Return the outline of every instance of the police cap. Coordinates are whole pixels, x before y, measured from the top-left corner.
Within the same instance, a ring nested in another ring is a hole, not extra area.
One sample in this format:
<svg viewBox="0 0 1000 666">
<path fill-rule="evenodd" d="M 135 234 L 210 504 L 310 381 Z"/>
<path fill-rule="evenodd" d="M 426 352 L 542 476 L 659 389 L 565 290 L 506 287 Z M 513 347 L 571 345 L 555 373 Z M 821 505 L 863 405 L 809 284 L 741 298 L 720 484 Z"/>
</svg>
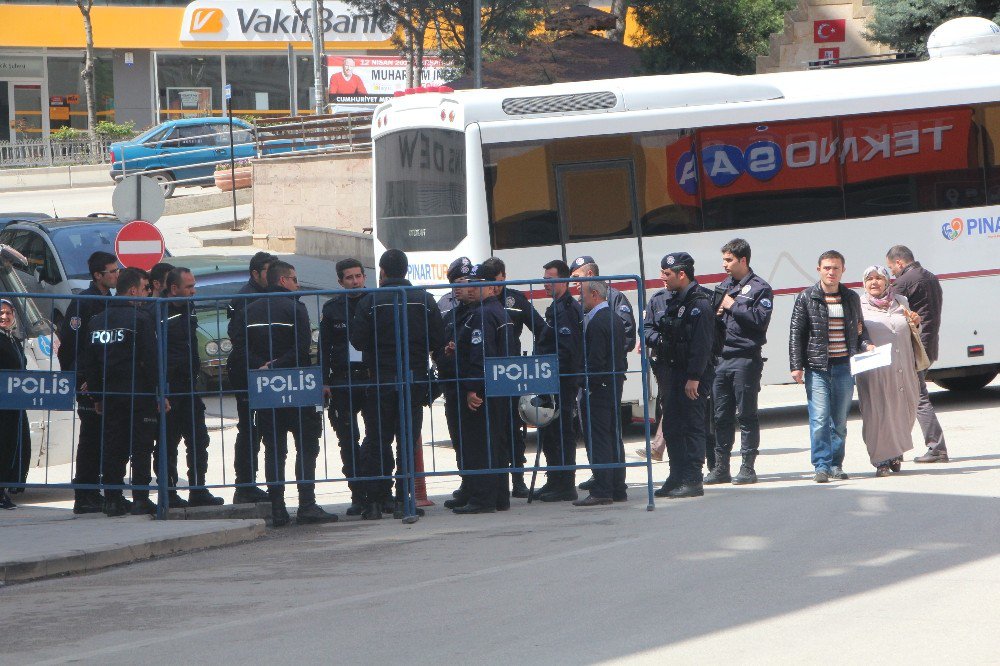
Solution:
<svg viewBox="0 0 1000 666">
<path fill-rule="evenodd" d="M 694 260 L 692 256 L 686 252 L 680 251 L 666 254 L 661 260 L 661 269 L 665 269 L 676 270 L 680 268 L 689 269 L 690 272 L 693 272 L 694 266 Z"/>
<path fill-rule="evenodd" d="M 496 281 L 497 273 L 494 267 L 488 264 L 477 264 L 470 270 L 468 279 L 471 282 L 475 281 L 488 282 Z"/>
<path fill-rule="evenodd" d="M 589 264 L 596 264 L 596 262 L 592 256 L 586 255 L 578 257 L 572 262 L 570 266 L 571 270 L 575 270 Z"/>
<path fill-rule="evenodd" d="M 447 270 L 447 279 L 449 283 L 455 283 L 458 279 L 467 277 L 472 267 L 471 260 L 467 257 L 463 256 L 454 260 L 449 266 Z"/>
</svg>

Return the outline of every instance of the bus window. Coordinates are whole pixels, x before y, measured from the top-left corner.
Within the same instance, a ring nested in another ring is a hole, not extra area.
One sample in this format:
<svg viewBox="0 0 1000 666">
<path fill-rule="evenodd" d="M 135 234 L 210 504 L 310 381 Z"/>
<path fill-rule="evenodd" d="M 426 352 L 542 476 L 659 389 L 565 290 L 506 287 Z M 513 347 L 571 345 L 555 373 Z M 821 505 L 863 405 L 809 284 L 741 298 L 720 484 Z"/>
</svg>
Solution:
<svg viewBox="0 0 1000 666">
<path fill-rule="evenodd" d="M 484 145 L 484 158 L 491 236 L 494 249 L 504 249 L 561 244 L 555 190 L 550 179 L 546 142 L 533 143 Z"/>
<path fill-rule="evenodd" d="M 966 107 L 896 112 L 866 116 L 846 117 L 841 124 L 841 161 L 843 165 L 845 197 L 849 218 L 977 206 L 986 202 L 978 128 L 975 122 L 973 109 Z"/>
<path fill-rule="evenodd" d="M 560 222 L 567 231 L 567 241 L 573 241 L 626 237 L 634 235 L 635 201 L 634 172 L 631 160 L 609 161 L 555 166 Z"/>
<path fill-rule="evenodd" d="M 988 105 L 980 109 L 978 113 L 983 142 L 984 162 L 986 166 L 986 180 L 987 198 L 989 205 L 1000 203 L 1000 105 Z"/>
<path fill-rule="evenodd" d="M 804 121 L 767 123 L 700 130 L 697 135 L 699 163 L 698 176 L 706 229 L 726 229 L 798 223 L 844 218 L 844 210 L 837 153 L 836 123 L 828 119 Z"/>
<path fill-rule="evenodd" d="M 697 175 L 692 157 L 693 136 L 690 130 L 683 130 L 636 136 L 636 167 L 641 215 L 640 224 L 643 235 L 663 235 L 700 231 L 702 226 L 697 189 Z"/>
<path fill-rule="evenodd" d="M 467 235 L 467 212 L 465 175 L 464 134 L 458 131 L 426 128 L 400 131 L 377 138 L 374 146 L 376 169 L 376 199 L 375 232 L 382 246 L 406 251 L 453 250 Z"/>
</svg>

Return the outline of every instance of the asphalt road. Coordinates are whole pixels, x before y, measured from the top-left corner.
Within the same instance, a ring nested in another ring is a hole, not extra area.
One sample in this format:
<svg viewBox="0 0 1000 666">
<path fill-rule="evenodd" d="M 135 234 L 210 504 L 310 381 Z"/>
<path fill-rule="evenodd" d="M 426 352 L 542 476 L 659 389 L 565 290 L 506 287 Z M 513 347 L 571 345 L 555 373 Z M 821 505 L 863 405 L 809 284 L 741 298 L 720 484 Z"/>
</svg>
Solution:
<svg viewBox="0 0 1000 666">
<path fill-rule="evenodd" d="M 432 486 L 438 505 L 412 527 L 388 520 L 281 529 L 257 543 L 132 565 L 86 576 L 19 585 L 0 591 L 4 604 L 0 630 L 6 663 L 235 662 L 310 663 L 576 663 L 621 662 L 852 663 L 996 663 L 1000 607 L 1000 461 L 995 424 L 1000 418 L 1000 382 L 973 394 L 937 393 L 935 398 L 953 456 L 951 464 L 922 467 L 907 462 L 901 475 L 876 480 L 861 439 L 857 414 L 850 419 L 846 467 L 853 479 L 821 486 L 812 483 L 808 468 L 808 430 L 799 387 L 765 388 L 759 485 L 710 488 L 702 499 L 657 502 L 655 511 L 645 511 L 643 467 L 630 471 L 631 502 L 597 510 L 516 501 L 511 512 L 459 518 L 439 507 L 455 480 L 444 479 Z M 666 464 L 653 466 L 658 483 L 666 475 Z"/>
</svg>

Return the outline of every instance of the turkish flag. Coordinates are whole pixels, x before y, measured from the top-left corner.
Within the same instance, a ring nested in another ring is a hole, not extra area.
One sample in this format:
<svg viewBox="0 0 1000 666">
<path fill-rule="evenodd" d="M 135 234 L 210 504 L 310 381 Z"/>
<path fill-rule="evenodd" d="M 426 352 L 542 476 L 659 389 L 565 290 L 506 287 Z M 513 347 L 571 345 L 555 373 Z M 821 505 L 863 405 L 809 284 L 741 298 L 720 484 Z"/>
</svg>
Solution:
<svg viewBox="0 0 1000 666">
<path fill-rule="evenodd" d="M 846 19 L 834 19 L 832 20 L 820 20 L 814 21 L 814 43 L 837 42 L 844 42 L 846 37 Z"/>
</svg>

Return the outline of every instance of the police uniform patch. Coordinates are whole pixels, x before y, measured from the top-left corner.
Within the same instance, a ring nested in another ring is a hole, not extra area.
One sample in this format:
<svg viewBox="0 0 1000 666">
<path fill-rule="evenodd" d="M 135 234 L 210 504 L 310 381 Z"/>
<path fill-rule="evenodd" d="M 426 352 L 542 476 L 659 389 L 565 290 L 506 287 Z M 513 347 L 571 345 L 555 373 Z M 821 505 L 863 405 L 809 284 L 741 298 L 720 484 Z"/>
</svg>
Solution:
<svg viewBox="0 0 1000 666">
<path fill-rule="evenodd" d="M 574 266 L 578 267 L 583 265 L 583 258 L 581 257 L 582 258 L 577 258 L 574 262 Z"/>
<path fill-rule="evenodd" d="M 75 316 L 70 319 L 69 325 L 71 329 L 75 331 L 79 330 L 82 324 L 81 318 Z"/>
<path fill-rule="evenodd" d="M 465 266 L 469 266 L 471 262 L 468 258 L 464 257 L 461 260 L 462 265 Z"/>
<path fill-rule="evenodd" d="M 751 290 L 751 286 L 748 284 L 741 289 L 741 293 L 744 295 L 748 294 Z"/>
<path fill-rule="evenodd" d="M 697 316 L 700 314 L 700 309 L 696 307 L 692 308 L 691 313 L 690 313 L 692 317 Z"/>
<path fill-rule="evenodd" d="M 559 333 L 562 335 L 571 335 L 571 331 L 568 327 L 564 326 L 559 329 Z"/>
<path fill-rule="evenodd" d="M 505 305 L 507 308 L 511 308 L 515 305 L 515 300 L 512 296 L 508 296 L 505 300 Z"/>
<path fill-rule="evenodd" d="M 766 309 L 770 309 L 772 307 L 772 303 L 770 299 L 764 298 L 760 300 L 760 305 Z"/>
<path fill-rule="evenodd" d="M 472 331 L 471 344 L 480 344 L 482 341 L 482 333 L 480 329 L 476 329 Z"/>
<path fill-rule="evenodd" d="M 461 273 L 465 274 L 469 273 L 470 269 L 470 267 L 463 262 L 463 266 L 461 268 Z"/>
<path fill-rule="evenodd" d="M 622 312 L 628 313 L 631 312 L 630 306 L 626 305 L 621 305 L 619 309 Z"/>
<path fill-rule="evenodd" d="M 675 262 L 675 258 L 672 256 L 668 256 L 666 260 L 667 265 L 673 265 Z"/>
<path fill-rule="evenodd" d="M 678 311 L 678 317 L 683 317 L 684 313 L 686 309 L 686 306 L 681 306 Z"/>
</svg>

